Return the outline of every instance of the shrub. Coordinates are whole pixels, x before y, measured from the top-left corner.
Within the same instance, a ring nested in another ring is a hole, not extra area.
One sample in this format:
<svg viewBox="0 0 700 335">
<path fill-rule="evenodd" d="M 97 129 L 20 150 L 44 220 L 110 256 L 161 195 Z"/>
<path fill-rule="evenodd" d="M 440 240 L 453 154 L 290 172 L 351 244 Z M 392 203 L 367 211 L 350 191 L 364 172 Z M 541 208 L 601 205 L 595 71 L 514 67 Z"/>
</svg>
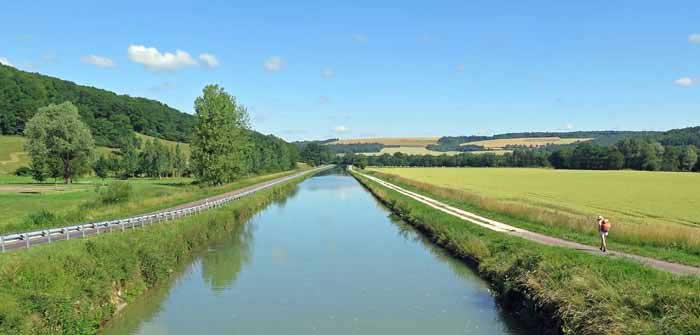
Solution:
<svg viewBox="0 0 700 335">
<path fill-rule="evenodd" d="M 32 172 L 31 168 L 24 166 L 22 166 L 15 171 L 15 175 L 17 176 L 30 177 L 32 176 Z"/>
<path fill-rule="evenodd" d="M 58 216 L 57 216 L 52 212 L 45 209 L 41 209 L 41 210 L 28 214 L 23 222 L 27 226 L 53 226 L 58 224 L 60 220 Z"/>
<path fill-rule="evenodd" d="M 98 194 L 98 201 L 104 204 L 113 204 L 125 202 L 129 200 L 132 194 L 132 186 L 128 182 L 120 181 L 111 182 L 107 187 L 99 189 Z"/>
</svg>

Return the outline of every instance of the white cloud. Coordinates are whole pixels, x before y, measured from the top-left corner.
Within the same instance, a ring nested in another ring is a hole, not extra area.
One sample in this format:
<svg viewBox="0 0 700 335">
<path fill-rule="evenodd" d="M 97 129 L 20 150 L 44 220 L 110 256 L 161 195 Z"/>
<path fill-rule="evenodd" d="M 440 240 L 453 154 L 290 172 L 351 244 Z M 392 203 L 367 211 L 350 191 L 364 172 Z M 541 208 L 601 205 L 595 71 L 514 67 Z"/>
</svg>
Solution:
<svg viewBox="0 0 700 335">
<path fill-rule="evenodd" d="M 683 77 L 674 81 L 674 85 L 675 84 L 678 86 L 685 87 L 689 87 L 693 85 L 694 83 L 693 79 L 692 79 L 688 77 Z"/>
<path fill-rule="evenodd" d="M 368 37 L 366 35 L 362 34 L 354 34 L 352 37 L 353 41 L 357 43 L 365 43 L 368 41 Z"/>
<path fill-rule="evenodd" d="M 8 66 L 13 66 L 14 68 L 14 66 L 8 59 L 4 57 L 0 57 L 0 64 Z"/>
<path fill-rule="evenodd" d="M 565 124 L 564 124 L 563 128 L 566 130 L 572 130 L 576 127 L 571 123 L 567 123 Z"/>
<path fill-rule="evenodd" d="M 276 72 L 280 71 L 285 67 L 286 63 L 281 57 L 277 56 L 273 56 L 265 60 L 265 61 L 263 65 L 266 71 L 271 72 Z"/>
<path fill-rule="evenodd" d="M 94 55 L 88 55 L 82 57 L 81 60 L 83 63 L 87 64 L 96 65 L 94 66 L 105 68 L 114 67 L 117 65 L 110 58 Z"/>
<path fill-rule="evenodd" d="M 218 67 L 220 64 L 219 60 L 213 55 L 208 53 L 204 53 L 199 55 L 199 59 L 201 60 L 205 67 L 212 68 Z"/>
<path fill-rule="evenodd" d="M 197 66 L 198 64 L 196 60 L 191 57 L 189 53 L 181 50 L 177 50 L 173 53 L 166 52 L 162 53 L 155 48 L 151 47 L 146 47 L 142 45 L 130 45 L 128 48 L 128 54 L 130 59 L 135 62 L 144 65 L 145 68 L 152 71 L 174 71 L 189 66 Z"/>
<path fill-rule="evenodd" d="M 690 35 L 689 34 L 688 41 L 695 44 L 700 44 L 700 33 L 695 33 Z"/>
<path fill-rule="evenodd" d="M 322 70 L 322 74 L 323 78 L 329 79 L 334 77 L 335 73 L 334 73 L 333 69 L 329 68 L 325 68 Z"/>
<path fill-rule="evenodd" d="M 348 131 L 349 129 L 346 127 L 342 125 L 338 126 L 337 125 L 334 129 L 333 127 L 333 131 L 337 133 L 344 133 Z"/>
</svg>

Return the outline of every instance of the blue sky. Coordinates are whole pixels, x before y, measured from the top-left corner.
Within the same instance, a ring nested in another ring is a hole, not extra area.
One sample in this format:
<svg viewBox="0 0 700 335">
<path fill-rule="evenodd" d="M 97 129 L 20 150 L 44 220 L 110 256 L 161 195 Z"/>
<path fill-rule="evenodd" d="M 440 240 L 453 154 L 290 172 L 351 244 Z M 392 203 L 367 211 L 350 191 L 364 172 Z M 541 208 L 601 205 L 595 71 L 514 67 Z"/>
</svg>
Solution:
<svg viewBox="0 0 700 335">
<path fill-rule="evenodd" d="M 29 1 L 4 3 L 0 12 L 0 60 L 18 67 L 129 95 L 154 98 L 190 114 L 194 100 L 206 83 L 219 83 L 249 108 L 255 129 L 291 140 L 336 137 L 469 135 L 520 131 L 616 129 L 668 129 L 700 124 L 700 5 L 695 1 L 404 1 L 208 1 L 204 2 L 152 1 Z"/>
</svg>

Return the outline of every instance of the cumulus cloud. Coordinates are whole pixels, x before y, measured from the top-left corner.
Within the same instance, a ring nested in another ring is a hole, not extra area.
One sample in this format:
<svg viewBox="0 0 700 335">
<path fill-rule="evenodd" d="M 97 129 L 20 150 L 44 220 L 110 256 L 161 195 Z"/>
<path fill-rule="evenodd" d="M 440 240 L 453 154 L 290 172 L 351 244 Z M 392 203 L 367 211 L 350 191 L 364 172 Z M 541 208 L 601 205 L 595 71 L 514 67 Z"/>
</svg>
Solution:
<svg viewBox="0 0 700 335">
<path fill-rule="evenodd" d="M 342 125 L 340 125 L 335 127 L 334 126 L 333 131 L 336 133 L 344 133 L 348 131 L 349 129 L 346 127 Z"/>
<path fill-rule="evenodd" d="M 204 66 L 210 68 L 214 68 L 220 65 L 219 61 L 214 55 L 206 53 L 204 53 L 199 55 L 199 58 L 202 62 Z"/>
<path fill-rule="evenodd" d="M 324 68 L 322 71 L 322 77 L 328 79 L 333 78 L 335 74 L 333 70 L 334 69 L 328 68 Z"/>
<path fill-rule="evenodd" d="M 674 84 L 678 86 L 685 87 L 689 87 L 693 85 L 694 83 L 693 79 L 692 79 L 688 77 L 683 77 L 674 81 Z"/>
<path fill-rule="evenodd" d="M 696 33 L 689 35 L 688 39 L 690 43 L 700 44 L 700 33 Z"/>
<path fill-rule="evenodd" d="M 8 59 L 4 57 L 0 57 L 0 64 L 8 66 L 13 66 L 14 68 L 14 66 Z"/>
<path fill-rule="evenodd" d="M 366 35 L 362 34 L 354 34 L 352 37 L 353 41 L 357 43 L 365 43 L 368 41 L 368 37 Z"/>
<path fill-rule="evenodd" d="M 105 68 L 115 67 L 116 65 L 113 61 L 112 59 L 105 57 L 94 55 L 86 55 L 81 58 L 81 61 L 86 64 L 89 64 L 94 65 L 98 67 Z"/>
<path fill-rule="evenodd" d="M 265 60 L 263 65 L 265 70 L 269 72 L 279 72 L 285 67 L 286 63 L 281 57 L 277 56 L 273 56 Z"/>
<path fill-rule="evenodd" d="M 190 66 L 197 66 L 198 64 L 196 60 L 192 58 L 190 54 L 181 50 L 176 50 L 175 53 L 166 52 L 162 53 L 157 49 L 152 47 L 146 47 L 142 45 L 130 45 L 128 48 L 128 56 L 133 62 L 141 64 L 147 69 L 153 71 L 173 71 Z"/>
</svg>

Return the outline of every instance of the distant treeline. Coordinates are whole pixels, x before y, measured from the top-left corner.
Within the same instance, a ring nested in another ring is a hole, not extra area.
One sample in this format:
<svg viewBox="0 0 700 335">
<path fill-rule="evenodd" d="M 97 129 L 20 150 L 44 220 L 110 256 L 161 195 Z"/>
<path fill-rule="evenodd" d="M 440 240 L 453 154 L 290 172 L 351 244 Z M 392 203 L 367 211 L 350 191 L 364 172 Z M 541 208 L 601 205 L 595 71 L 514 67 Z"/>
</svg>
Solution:
<svg viewBox="0 0 700 335">
<path fill-rule="evenodd" d="M 181 142 L 189 142 L 194 122 L 194 116 L 179 111 L 157 101 L 143 98 L 136 98 L 125 95 L 118 95 L 112 92 L 87 86 L 83 86 L 67 81 L 43 75 L 21 71 L 9 66 L 0 65 L 0 128 L 0 135 L 16 135 L 23 134 L 26 124 L 34 115 L 39 108 L 51 104 L 57 104 L 69 101 L 78 108 L 82 120 L 89 126 L 96 145 L 116 148 L 122 146 L 134 136 L 134 131 L 158 138 Z"/>
<path fill-rule="evenodd" d="M 338 141 L 337 137 L 332 139 L 321 140 L 313 141 L 301 141 L 293 142 L 298 148 L 299 150 L 303 150 L 307 145 L 312 144 L 324 145 L 329 149 L 332 154 L 361 153 L 372 153 L 379 152 L 386 146 L 380 143 L 367 143 L 345 144 L 331 144 L 334 142 Z"/>
<path fill-rule="evenodd" d="M 367 165 L 374 166 L 450 167 L 550 167 L 562 169 L 613 170 L 626 169 L 656 171 L 700 171 L 700 160 L 698 159 L 700 139 L 700 127 L 694 127 L 669 131 L 624 139 L 610 146 L 606 146 L 588 142 L 565 146 L 530 149 L 517 149 L 511 153 L 499 155 L 489 153 L 481 154 L 462 153 L 457 155 L 409 155 L 400 153 L 369 156 L 349 154 L 336 158 L 337 163 L 352 164 L 362 167 Z"/>
</svg>

